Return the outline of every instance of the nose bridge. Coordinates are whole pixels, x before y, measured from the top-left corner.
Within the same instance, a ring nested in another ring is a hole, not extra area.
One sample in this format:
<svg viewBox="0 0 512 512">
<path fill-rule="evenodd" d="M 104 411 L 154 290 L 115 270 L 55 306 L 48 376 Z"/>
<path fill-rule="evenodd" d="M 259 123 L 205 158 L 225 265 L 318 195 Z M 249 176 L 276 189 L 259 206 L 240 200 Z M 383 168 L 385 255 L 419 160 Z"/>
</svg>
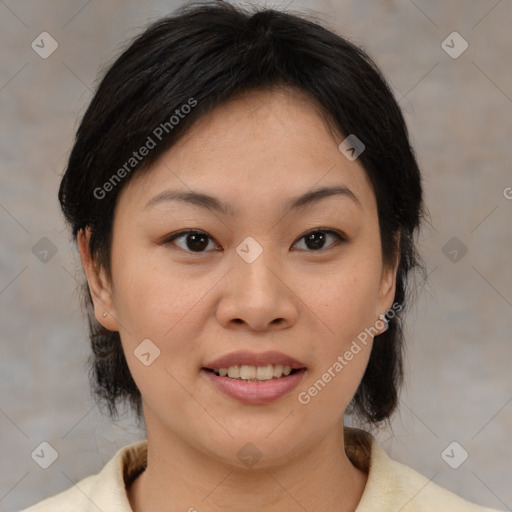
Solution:
<svg viewBox="0 0 512 512">
<path fill-rule="evenodd" d="M 249 236 L 237 247 L 229 280 L 228 292 L 220 306 L 219 312 L 221 321 L 228 323 L 233 320 L 237 322 L 241 320 L 255 330 L 261 330 L 266 328 L 273 322 L 293 323 L 297 315 L 292 293 L 285 284 L 286 280 L 282 274 L 283 266 L 279 264 L 278 259 L 271 249 Z"/>
<path fill-rule="evenodd" d="M 248 237 L 238 245 L 236 249 L 237 257 L 235 260 L 235 272 L 239 275 L 241 280 L 242 292 L 247 292 L 256 301 L 261 294 L 268 304 L 272 299 L 275 293 L 279 293 L 280 283 L 276 276 L 279 271 L 280 266 L 276 264 L 276 257 L 272 254 L 272 250 L 268 242 L 258 241 L 252 237 Z"/>
</svg>

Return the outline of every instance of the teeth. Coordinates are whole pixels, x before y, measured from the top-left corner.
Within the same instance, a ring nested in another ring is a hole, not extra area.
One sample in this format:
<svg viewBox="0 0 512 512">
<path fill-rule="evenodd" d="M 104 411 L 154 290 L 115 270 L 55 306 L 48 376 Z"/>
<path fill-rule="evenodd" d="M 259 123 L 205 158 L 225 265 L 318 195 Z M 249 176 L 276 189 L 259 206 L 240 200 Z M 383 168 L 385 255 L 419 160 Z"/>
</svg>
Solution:
<svg viewBox="0 0 512 512">
<path fill-rule="evenodd" d="M 256 373 L 255 377 L 259 380 L 271 380 L 274 376 L 274 369 L 273 365 L 266 365 L 268 366 L 260 367 L 250 367 L 252 368 L 256 368 Z"/>
<path fill-rule="evenodd" d="M 228 377 L 236 379 L 236 378 L 240 378 L 240 367 L 238 366 L 233 366 L 228 368 Z"/>
<path fill-rule="evenodd" d="M 232 366 L 228 368 L 222 368 L 214 370 L 217 375 L 224 376 L 228 376 L 229 378 L 241 380 L 262 381 L 275 379 L 290 375 L 292 368 L 289 366 L 285 366 L 279 364 L 275 365 L 258 366 L 260 367 L 246 365 L 236 366 Z"/>
<path fill-rule="evenodd" d="M 274 374 L 273 372 L 274 377 L 279 378 L 283 373 L 283 365 L 282 365 L 279 364 L 274 366 Z"/>
</svg>

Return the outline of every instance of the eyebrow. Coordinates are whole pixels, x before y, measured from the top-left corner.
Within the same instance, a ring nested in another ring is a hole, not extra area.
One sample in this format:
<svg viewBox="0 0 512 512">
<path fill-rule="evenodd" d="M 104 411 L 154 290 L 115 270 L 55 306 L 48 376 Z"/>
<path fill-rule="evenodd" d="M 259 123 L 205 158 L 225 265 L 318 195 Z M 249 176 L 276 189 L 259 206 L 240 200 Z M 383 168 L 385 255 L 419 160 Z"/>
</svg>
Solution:
<svg viewBox="0 0 512 512">
<path fill-rule="evenodd" d="M 234 215 L 236 213 L 230 205 L 210 195 L 195 191 L 187 191 L 165 190 L 148 201 L 144 208 L 147 209 L 162 203 L 173 201 L 196 205 L 196 206 L 226 215 Z M 359 199 L 349 188 L 344 185 L 335 185 L 337 186 L 323 187 L 311 190 L 300 196 L 292 198 L 285 204 L 285 212 L 297 211 L 302 210 L 326 198 L 331 197 L 336 195 L 349 198 L 357 205 L 361 206 Z"/>
</svg>

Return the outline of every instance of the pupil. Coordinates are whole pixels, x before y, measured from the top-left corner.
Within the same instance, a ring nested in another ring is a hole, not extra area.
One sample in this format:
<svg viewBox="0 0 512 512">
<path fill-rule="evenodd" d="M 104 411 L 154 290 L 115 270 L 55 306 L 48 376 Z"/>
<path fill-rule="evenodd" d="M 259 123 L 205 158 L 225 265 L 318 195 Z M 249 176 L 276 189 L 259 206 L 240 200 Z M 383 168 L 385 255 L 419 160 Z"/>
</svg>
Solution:
<svg viewBox="0 0 512 512">
<path fill-rule="evenodd" d="M 206 235 L 201 234 L 191 234 L 187 236 L 187 245 L 189 249 L 196 250 L 201 250 L 207 247 L 208 244 Z M 192 239 L 192 245 L 190 242 Z"/>
<path fill-rule="evenodd" d="M 317 248 L 322 248 L 325 241 L 325 234 L 321 232 L 310 233 L 306 238 L 306 243 L 308 247 L 308 248 L 319 249 Z M 308 242 L 313 242 L 311 246 Z M 318 237 L 319 240 L 314 240 Z"/>
</svg>

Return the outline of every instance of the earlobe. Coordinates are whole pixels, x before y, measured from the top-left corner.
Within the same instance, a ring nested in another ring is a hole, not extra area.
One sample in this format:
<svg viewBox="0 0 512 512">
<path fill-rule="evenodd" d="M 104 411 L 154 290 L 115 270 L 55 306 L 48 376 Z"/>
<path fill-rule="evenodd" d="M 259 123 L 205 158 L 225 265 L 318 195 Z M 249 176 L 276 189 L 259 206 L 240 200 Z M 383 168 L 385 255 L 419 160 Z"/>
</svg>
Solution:
<svg viewBox="0 0 512 512">
<path fill-rule="evenodd" d="M 385 332 L 389 329 L 389 323 L 387 317 L 384 315 L 386 314 L 381 314 L 380 316 L 379 314 L 379 319 L 384 325 L 380 333 L 381 334 Z"/>
<path fill-rule="evenodd" d="M 104 269 L 95 263 L 90 253 L 89 245 L 90 233 L 90 228 L 81 229 L 77 236 L 77 243 L 83 268 L 86 276 L 90 292 L 93 302 L 95 317 L 100 324 L 107 329 L 113 331 L 118 331 L 118 324 L 115 318 L 115 314 L 111 284 Z"/>
</svg>

